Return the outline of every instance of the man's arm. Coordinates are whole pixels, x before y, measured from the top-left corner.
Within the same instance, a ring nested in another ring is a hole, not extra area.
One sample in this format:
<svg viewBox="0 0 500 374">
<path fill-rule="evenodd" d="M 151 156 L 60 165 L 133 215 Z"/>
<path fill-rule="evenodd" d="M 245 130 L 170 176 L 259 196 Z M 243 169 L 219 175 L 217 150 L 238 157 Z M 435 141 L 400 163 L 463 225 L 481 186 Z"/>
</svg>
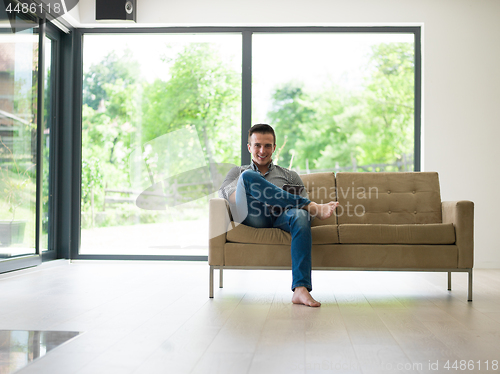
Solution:
<svg viewBox="0 0 500 374">
<path fill-rule="evenodd" d="M 241 167 L 233 167 L 228 173 L 218 192 L 219 197 L 223 198 L 227 200 L 231 203 L 235 203 L 235 196 L 237 184 L 239 177 L 241 173 L 240 171 Z"/>
</svg>

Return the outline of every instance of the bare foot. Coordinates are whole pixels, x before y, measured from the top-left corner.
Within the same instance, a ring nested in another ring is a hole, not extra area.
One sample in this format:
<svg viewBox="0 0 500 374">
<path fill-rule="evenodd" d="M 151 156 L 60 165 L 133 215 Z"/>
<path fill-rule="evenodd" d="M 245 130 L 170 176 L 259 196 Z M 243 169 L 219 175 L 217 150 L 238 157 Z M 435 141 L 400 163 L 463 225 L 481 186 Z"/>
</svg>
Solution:
<svg viewBox="0 0 500 374">
<path fill-rule="evenodd" d="M 301 304 L 312 307 L 317 307 L 321 306 L 321 303 L 313 299 L 308 290 L 304 287 L 296 287 L 292 298 L 292 303 L 297 304 Z"/>
<path fill-rule="evenodd" d="M 315 216 L 322 220 L 329 218 L 333 213 L 335 209 L 339 204 L 338 202 L 332 201 L 326 204 L 318 204 L 314 202 L 312 202 L 305 207 L 306 210 L 313 216 Z"/>
</svg>

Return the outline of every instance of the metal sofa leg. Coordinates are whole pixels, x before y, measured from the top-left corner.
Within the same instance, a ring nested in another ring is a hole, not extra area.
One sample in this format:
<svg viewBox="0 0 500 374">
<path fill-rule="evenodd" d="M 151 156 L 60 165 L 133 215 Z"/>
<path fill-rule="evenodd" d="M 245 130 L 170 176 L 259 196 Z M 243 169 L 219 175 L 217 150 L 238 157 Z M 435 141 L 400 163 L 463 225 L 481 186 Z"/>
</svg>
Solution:
<svg viewBox="0 0 500 374">
<path fill-rule="evenodd" d="M 468 272 L 468 300 L 469 302 L 472 301 L 473 280 L 473 276 L 472 269 L 469 269 Z"/>
<path fill-rule="evenodd" d="M 219 288 L 223 288 L 223 265 L 220 265 L 219 276 Z"/>
<path fill-rule="evenodd" d="M 209 298 L 213 298 L 214 296 L 214 266 L 210 265 L 209 268 Z"/>
<path fill-rule="evenodd" d="M 448 291 L 451 291 L 451 272 L 448 272 Z"/>
</svg>

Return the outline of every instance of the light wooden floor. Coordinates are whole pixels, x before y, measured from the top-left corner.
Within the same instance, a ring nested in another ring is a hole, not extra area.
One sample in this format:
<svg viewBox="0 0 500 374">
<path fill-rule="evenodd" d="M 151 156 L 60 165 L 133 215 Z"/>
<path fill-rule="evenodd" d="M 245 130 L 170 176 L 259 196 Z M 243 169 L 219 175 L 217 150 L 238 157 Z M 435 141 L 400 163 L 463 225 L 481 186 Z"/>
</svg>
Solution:
<svg viewBox="0 0 500 374">
<path fill-rule="evenodd" d="M 467 273 L 453 274 L 452 292 L 447 291 L 447 277 L 445 273 L 351 272 L 313 271 L 314 296 L 323 303 L 322 308 L 310 308 L 291 304 L 290 271 L 228 270 L 224 272 L 224 289 L 216 288 L 214 299 L 208 299 L 208 264 L 202 263 L 145 262 L 98 262 L 88 261 L 54 266 L 49 263 L 32 270 L 0 275 L 0 330 L 62 330 L 85 331 L 80 337 L 54 350 L 18 373 L 79 374 L 232 373 L 423 373 L 460 372 L 460 359 L 474 364 L 467 372 L 493 372 L 493 360 L 500 361 L 500 270 L 474 270 L 474 302 L 467 302 Z M 458 359 L 458 370 L 443 368 L 447 361 L 452 365 Z"/>
</svg>

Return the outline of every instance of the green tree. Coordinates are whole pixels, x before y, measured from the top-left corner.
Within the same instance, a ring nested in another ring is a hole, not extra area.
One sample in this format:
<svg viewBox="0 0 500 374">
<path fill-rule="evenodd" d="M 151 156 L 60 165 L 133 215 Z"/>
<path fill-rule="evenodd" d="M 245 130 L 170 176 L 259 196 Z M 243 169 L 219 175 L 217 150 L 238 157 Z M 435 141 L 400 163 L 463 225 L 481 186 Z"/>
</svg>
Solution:
<svg viewBox="0 0 500 374">
<path fill-rule="evenodd" d="M 283 145 L 286 138 L 286 143 L 279 156 L 279 164 L 288 167 L 290 163 L 292 152 L 294 155 L 293 166 L 303 169 L 308 165 L 310 169 L 327 168 L 333 168 L 336 162 L 349 165 L 351 156 L 355 148 L 353 144 L 356 127 L 356 119 L 359 115 L 358 104 L 349 93 L 334 85 L 310 96 L 304 92 L 303 88 L 289 81 L 273 93 L 273 106 L 268 115 L 277 133 L 278 148 Z"/>
<path fill-rule="evenodd" d="M 99 158 L 102 172 L 104 187 L 122 187 L 128 185 L 128 169 L 127 158 L 137 127 L 138 106 L 142 89 L 139 72 L 139 65 L 137 61 L 133 60 L 131 51 L 127 50 L 120 56 L 113 50 L 105 57 L 101 63 L 93 65 L 84 74 L 84 102 L 82 114 L 82 139 L 84 146 L 82 151 L 84 159 Z M 87 204 L 82 207 L 87 208 Z"/>
<path fill-rule="evenodd" d="M 360 116 L 361 105 L 358 99 L 349 92 L 336 85 L 333 85 L 321 92 L 319 92 L 315 101 L 317 108 L 316 120 L 310 126 L 308 132 L 309 136 L 301 140 L 300 144 L 304 149 L 304 156 L 309 160 L 310 168 L 325 169 L 334 168 L 337 164 L 340 166 L 350 165 L 352 157 L 354 157 L 356 147 L 359 137 L 357 133 Z"/>
<path fill-rule="evenodd" d="M 357 148 L 357 156 L 360 163 L 389 163 L 395 160 L 401 160 L 404 154 L 412 154 L 414 147 L 414 57 L 413 45 L 409 43 L 383 43 L 373 47 L 371 61 L 373 65 L 372 75 L 368 78 L 366 89 L 363 98 L 366 104 L 363 110 L 363 120 L 358 127 L 363 136 Z"/>
<path fill-rule="evenodd" d="M 123 88 L 137 83 L 140 73 L 139 63 L 133 59 L 133 55 L 131 51 L 127 49 L 120 57 L 115 51 L 111 51 L 102 61 L 96 64 L 92 64 L 88 70 L 84 73 L 83 84 L 83 104 L 87 105 L 95 110 L 99 109 L 99 105 L 103 100 L 107 102 L 110 98 L 110 92 L 106 90 L 105 85 L 114 84 L 120 81 Z"/>
<path fill-rule="evenodd" d="M 280 161 L 284 166 L 288 166 L 291 149 L 295 150 L 294 165 L 303 169 L 307 159 L 310 169 L 329 169 L 337 166 L 348 166 L 352 164 L 352 159 L 356 158 L 358 165 L 378 163 L 392 163 L 413 152 L 414 74 L 414 60 L 413 45 L 409 43 L 383 43 L 373 47 L 370 60 L 371 71 L 365 82 L 365 88 L 360 91 L 350 91 L 334 85 L 309 95 L 304 95 L 303 88 L 288 82 L 273 93 L 273 108 L 268 115 L 280 136 L 288 135 L 287 143 Z"/>
<path fill-rule="evenodd" d="M 308 128 L 312 121 L 315 113 L 310 99 L 303 89 L 303 85 L 288 82 L 275 90 L 272 96 L 273 101 L 272 108 L 268 115 L 275 130 L 277 138 L 277 147 L 279 151 L 279 157 L 278 164 L 288 168 L 294 154 L 293 165 L 298 165 L 305 168 L 305 159 L 301 157 L 302 149 L 297 147 L 298 140 L 303 138 L 308 132 Z"/>
<path fill-rule="evenodd" d="M 129 157 L 133 149 L 177 129 L 195 129 L 206 157 L 205 162 L 210 162 L 211 167 L 216 162 L 238 163 L 239 159 L 240 107 L 240 73 L 231 69 L 212 45 L 207 43 L 189 44 L 173 59 L 165 61 L 170 77 L 165 81 L 158 79 L 151 83 L 142 80 L 138 73 L 139 65 L 129 51 L 119 57 L 114 51 L 107 55 L 101 63 L 93 65 L 84 74 L 84 102 L 82 114 L 82 139 L 84 146 L 82 150 L 82 211 L 89 214 L 91 197 L 93 192 L 95 208 L 102 207 L 104 188 L 130 188 L 129 167 Z M 173 167 L 184 171 L 181 163 L 188 162 L 193 152 L 190 144 L 178 144 L 166 150 L 177 156 Z M 212 175 L 218 175 L 214 169 Z"/>
<path fill-rule="evenodd" d="M 170 78 L 167 82 L 158 80 L 144 89 L 142 126 L 143 130 L 143 143 L 175 130 L 195 126 L 207 163 L 222 162 L 237 163 L 239 159 L 239 146 L 235 147 L 240 131 L 240 98 L 241 74 L 230 68 L 211 43 L 189 43 L 172 62 L 169 70 Z"/>
<path fill-rule="evenodd" d="M 96 157 L 92 157 L 89 159 L 82 159 L 82 164 L 81 199 L 81 206 L 82 212 L 85 212 L 95 214 L 96 206 L 102 206 L 103 201 L 102 197 L 103 183 L 103 178 L 100 160 Z M 93 215 L 90 219 L 93 226 Z"/>
</svg>

